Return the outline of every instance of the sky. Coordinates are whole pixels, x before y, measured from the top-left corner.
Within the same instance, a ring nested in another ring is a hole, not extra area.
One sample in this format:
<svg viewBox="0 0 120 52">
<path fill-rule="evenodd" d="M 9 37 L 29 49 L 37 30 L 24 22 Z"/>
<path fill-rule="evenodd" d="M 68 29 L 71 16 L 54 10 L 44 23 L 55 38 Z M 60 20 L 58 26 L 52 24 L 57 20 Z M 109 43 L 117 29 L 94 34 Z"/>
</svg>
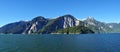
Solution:
<svg viewBox="0 0 120 52">
<path fill-rule="evenodd" d="M 77 18 L 78 19 L 87 18 L 85 17 L 91 16 L 95 18 L 96 20 L 108 23 L 113 22 L 119 23 L 120 21 L 120 0 L 0 0 L 0 26 L 2 26 L 9 23 L 16 22 L 23 20 L 32 20 L 34 17 L 39 16 L 44 16 L 46 18 L 55 18 L 59 16 L 65 15 L 66 14 L 70 14 Z"/>
</svg>

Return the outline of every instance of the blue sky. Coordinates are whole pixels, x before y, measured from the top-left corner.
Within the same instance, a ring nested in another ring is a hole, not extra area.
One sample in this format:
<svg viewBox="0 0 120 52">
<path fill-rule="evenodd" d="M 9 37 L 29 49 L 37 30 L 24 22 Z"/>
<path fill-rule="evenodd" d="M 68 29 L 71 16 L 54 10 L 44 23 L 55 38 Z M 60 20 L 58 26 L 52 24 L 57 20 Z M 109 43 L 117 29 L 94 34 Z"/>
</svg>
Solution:
<svg viewBox="0 0 120 52">
<path fill-rule="evenodd" d="M 55 17 L 67 14 L 70 14 L 74 16 L 79 19 L 84 18 L 88 16 L 92 16 L 97 20 L 108 23 L 111 22 L 118 22 L 116 23 L 120 22 L 120 3 L 119 3 L 120 1 L 118 0 L 0 0 L 0 26 L 2 26 L 9 23 L 18 21 L 23 20 L 30 20 L 35 17 L 38 16 L 43 16 L 47 18 L 57 18 Z"/>
</svg>

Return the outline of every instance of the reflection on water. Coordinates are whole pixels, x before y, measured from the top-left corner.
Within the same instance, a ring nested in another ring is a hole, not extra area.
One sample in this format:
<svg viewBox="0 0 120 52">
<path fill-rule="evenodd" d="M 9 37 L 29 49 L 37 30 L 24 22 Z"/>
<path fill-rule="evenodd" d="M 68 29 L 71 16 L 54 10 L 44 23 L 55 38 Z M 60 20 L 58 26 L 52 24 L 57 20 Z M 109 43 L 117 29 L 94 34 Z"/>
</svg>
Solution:
<svg viewBox="0 0 120 52">
<path fill-rule="evenodd" d="M 120 52 L 120 34 L 93 34 L 95 35 L 91 34 L 89 34 L 83 35 L 85 34 L 79 35 L 49 35 L 51 34 L 45 35 L 22 35 L 18 34 L 20 35 L 0 35 L 0 52 Z"/>
</svg>

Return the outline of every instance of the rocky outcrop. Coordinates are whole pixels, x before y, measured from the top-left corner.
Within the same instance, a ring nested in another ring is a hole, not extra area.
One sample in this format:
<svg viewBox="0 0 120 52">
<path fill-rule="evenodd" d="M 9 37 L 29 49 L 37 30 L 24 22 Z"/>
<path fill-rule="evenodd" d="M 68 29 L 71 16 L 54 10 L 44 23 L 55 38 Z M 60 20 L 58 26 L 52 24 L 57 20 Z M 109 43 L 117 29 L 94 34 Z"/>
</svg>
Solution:
<svg viewBox="0 0 120 52">
<path fill-rule="evenodd" d="M 73 17 L 74 16 L 68 15 L 64 15 L 66 16 L 61 16 L 62 19 L 63 17 L 63 23 L 64 21 L 63 26 L 63 28 L 71 27 L 76 26 L 76 21 L 78 20 Z"/>
<path fill-rule="evenodd" d="M 27 29 L 22 33 L 25 34 L 29 34 L 34 33 L 43 28 L 43 26 L 45 26 L 48 22 L 48 20 L 41 16 L 39 16 L 33 19 L 33 20 L 29 22 L 30 24 L 28 28 L 27 26 Z"/>
</svg>

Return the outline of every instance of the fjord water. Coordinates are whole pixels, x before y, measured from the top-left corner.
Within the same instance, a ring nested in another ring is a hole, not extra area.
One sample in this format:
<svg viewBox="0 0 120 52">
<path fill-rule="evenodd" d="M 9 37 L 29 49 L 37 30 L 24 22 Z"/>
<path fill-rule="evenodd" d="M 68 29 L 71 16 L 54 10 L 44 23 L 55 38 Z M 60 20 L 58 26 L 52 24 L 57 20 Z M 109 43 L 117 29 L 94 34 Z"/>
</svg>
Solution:
<svg viewBox="0 0 120 52">
<path fill-rule="evenodd" d="M 120 52 L 120 34 L 114 33 L 116 34 L 89 34 L 73 35 L 53 35 L 49 34 L 43 35 L 23 35 L 19 34 L 9 35 L 10 34 L 6 35 L 0 35 L 0 52 Z"/>
</svg>

